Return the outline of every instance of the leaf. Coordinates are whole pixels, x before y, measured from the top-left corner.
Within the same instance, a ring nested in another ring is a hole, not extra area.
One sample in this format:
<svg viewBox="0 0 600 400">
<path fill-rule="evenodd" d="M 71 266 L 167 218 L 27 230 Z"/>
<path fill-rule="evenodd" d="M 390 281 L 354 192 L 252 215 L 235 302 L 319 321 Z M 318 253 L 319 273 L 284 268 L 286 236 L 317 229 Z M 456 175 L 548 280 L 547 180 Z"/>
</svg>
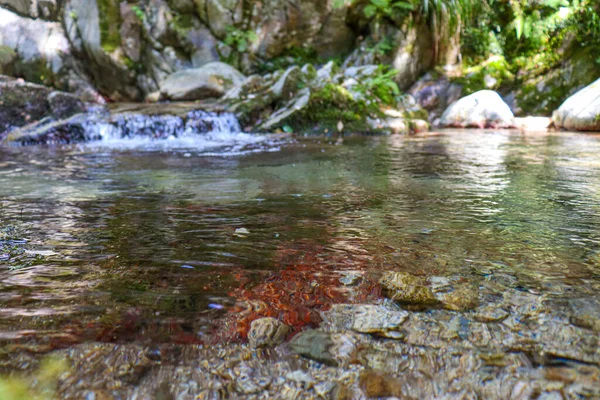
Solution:
<svg viewBox="0 0 600 400">
<path fill-rule="evenodd" d="M 282 128 L 285 133 L 293 133 L 293 131 L 294 131 L 292 127 L 288 125 L 284 125 L 283 128 Z"/>
<path fill-rule="evenodd" d="M 377 7 L 376 7 L 373 5 L 369 5 L 364 8 L 364 13 L 367 18 L 371 18 L 375 16 L 377 12 Z"/>
<path fill-rule="evenodd" d="M 370 0 L 371 4 L 378 8 L 383 9 L 389 7 L 389 0 Z"/>
<path fill-rule="evenodd" d="M 393 4 L 393 7 L 411 11 L 415 10 L 414 9 L 414 7 L 412 3 L 408 2 L 400 1 L 402 2 L 397 2 Z"/>
</svg>

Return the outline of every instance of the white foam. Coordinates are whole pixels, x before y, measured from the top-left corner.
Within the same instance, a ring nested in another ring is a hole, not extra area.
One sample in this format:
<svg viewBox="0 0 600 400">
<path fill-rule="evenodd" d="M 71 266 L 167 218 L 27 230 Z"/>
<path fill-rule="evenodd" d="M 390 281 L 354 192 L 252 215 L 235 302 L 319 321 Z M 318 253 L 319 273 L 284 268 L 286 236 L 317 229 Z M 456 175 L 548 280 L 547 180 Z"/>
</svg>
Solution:
<svg viewBox="0 0 600 400">
<path fill-rule="evenodd" d="M 97 150 L 139 150 L 162 151 L 185 151 L 186 155 L 239 155 L 251 152 L 272 151 L 279 151 L 278 142 L 268 135 L 251 134 L 243 133 L 236 117 L 230 113 L 214 113 L 202 111 L 191 111 L 185 120 L 177 116 L 148 116 L 137 114 L 118 116 L 110 123 L 97 121 L 88 123 L 84 127 L 86 136 L 90 138 L 100 138 L 80 145 L 79 147 Z"/>
</svg>

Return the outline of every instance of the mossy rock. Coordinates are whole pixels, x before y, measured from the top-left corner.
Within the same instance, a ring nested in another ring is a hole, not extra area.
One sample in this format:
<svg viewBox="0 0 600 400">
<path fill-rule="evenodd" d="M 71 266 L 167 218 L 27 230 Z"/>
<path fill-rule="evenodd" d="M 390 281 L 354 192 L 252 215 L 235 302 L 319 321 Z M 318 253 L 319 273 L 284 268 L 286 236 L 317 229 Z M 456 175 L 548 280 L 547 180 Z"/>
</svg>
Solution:
<svg viewBox="0 0 600 400">
<path fill-rule="evenodd" d="M 426 284 L 425 280 L 407 273 L 401 272 L 387 271 L 381 276 L 380 283 L 387 297 L 400 303 L 405 303 L 409 305 L 423 306 L 434 305 L 438 303 L 438 301 L 431 290 Z"/>
<path fill-rule="evenodd" d="M 17 54 L 12 48 L 5 46 L 0 46 L 0 74 L 4 74 L 11 75 L 15 60 L 17 59 Z"/>
</svg>

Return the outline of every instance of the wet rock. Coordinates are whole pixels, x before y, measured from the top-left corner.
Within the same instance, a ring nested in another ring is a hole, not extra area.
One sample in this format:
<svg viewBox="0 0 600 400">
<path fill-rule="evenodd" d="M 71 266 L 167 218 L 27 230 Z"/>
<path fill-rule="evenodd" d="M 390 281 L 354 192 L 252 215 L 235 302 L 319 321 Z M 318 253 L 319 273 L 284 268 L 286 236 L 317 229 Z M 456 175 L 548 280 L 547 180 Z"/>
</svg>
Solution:
<svg viewBox="0 0 600 400">
<path fill-rule="evenodd" d="M 488 90 L 483 90 L 462 98 L 451 105 L 443 114 L 440 121 L 440 126 L 445 127 L 468 128 L 491 128 L 495 129 L 506 128 L 514 128 L 516 125 L 513 114 L 509 107 L 496 92 Z"/>
<path fill-rule="evenodd" d="M 70 117 L 76 114 L 82 113 L 86 111 L 86 109 L 82 101 L 77 97 L 71 94 L 57 91 L 54 91 L 49 94 L 47 98 L 53 116 L 58 119 L 62 119 Z"/>
<path fill-rule="evenodd" d="M 396 397 L 400 398 L 404 398 L 402 390 L 402 382 L 396 378 L 390 376 L 385 373 L 378 371 L 365 371 L 360 374 L 359 383 L 360 387 L 368 398 Z"/>
<path fill-rule="evenodd" d="M 473 316 L 476 321 L 483 322 L 501 322 L 509 316 L 509 313 L 503 309 L 497 306 L 491 305 L 480 308 L 476 311 Z"/>
<path fill-rule="evenodd" d="M 346 363 L 355 358 L 357 349 L 357 340 L 349 334 L 337 334 L 325 332 L 317 330 L 307 330 L 297 335 L 290 343 L 290 349 L 297 354 L 312 360 L 317 361 L 330 366 L 337 366 Z"/>
<path fill-rule="evenodd" d="M 328 311 L 323 313 L 323 317 L 327 328 L 334 331 L 340 331 L 348 329 L 361 333 L 377 334 L 383 336 L 387 336 L 398 337 L 391 331 L 397 331 L 402 325 L 408 317 L 408 312 L 388 306 L 382 305 L 366 305 L 336 304 Z"/>
<path fill-rule="evenodd" d="M 581 327 L 592 330 L 596 332 L 600 332 L 600 301 L 596 299 L 587 298 L 585 299 L 575 299 L 570 301 L 569 305 L 571 309 L 569 319 L 572 324 Z"/>
<path fill-rule="evenodd" d="M 342 284 L 346 286 L 351 286 L 355 285 L 362 279 L 362 275 L 357 273 L 346 273 L 339 279 Z"/>
<path fill-rule="evenodd" d="M 270 347 L 279 345 L 283 342 L 290 331 L 290 328 L 279 320 L 272 318 L 260 318 L 252 322 L 248 337 L 249 342 L 252 347 Z"/>
<path fill-rule="evenodd" d="M 306 388 L 311 388 L 315 383 L 314 379 L 310 375 L 305 372 L 300 370 L 296 370 L 285 375 L 285 378 L 290 381 L 292 381 Z"/>
<path fill-rule="evenodd" d="M 438 301 L 424 280 L 404 272 L 387 271 L 383 275 L 380 280 L 382 286 L 387 297 L 395 301 L 411 305 L 424 306 L 437 304 Z"/>
<path fill-rule="evenodd" d="M 261 130 L 268 131 L 281 124 L 285 120 L 289 118 L 303 109 L 308 105 L 311 97 L 311 92 L 309 88 L 304 88 L 298 92 L 298 94 L 282 107 L 271 114 L 267 120 L 257 128 Z"/>
<path fill-rule="evenodd" d="M 295 353 L 305 357 L 328 365 L 337 366 L 338 362 L 334 355 L 332 353 L 334 342 L 331 334 L 324 332 L 313 330 L 308 330 L 297 335 L 290 343 L 290 347 Z"/>
<path fill-rule="evenodd" d="M 556 127 L 569 130 L 584 131 L 600 131 L 600 79 L 599 79 L 567 99 L 553 114 L 553 122 Z"/>
<path fill-rule="evenodd" d="M 163 98 L 173 100 L 196 100 L 210 98 L 221 97 L 228 91 L 234 87 L 243 83 L 246 78 L 239 71 L 227 64 L 219 62 L 213 62 L 198 68 L 180 71 L 170 75 L 161 85 L 160 90 Z"/>
<path fill-rule="evenodd" d="M 465 311 L 473 309 L 477 307 L 479 303 L 479 294 L 478 289 L 475 285 L 463 284 L 447 292 L 439 294 L 437 297 L 440 301 L 443 307 L 449 310 L 456 311 Z"/>
<path fill-rule="evenodd" d="M 47 87 L 30 83 L 15 79 L 7 79 L 5 80 L 0 80 L 0 138 L 5 133 L 15 128 L 24 126 L 46 118 L 53 120 L 57 120 L 69 117 L 78 113 L 85 111 L 83 103 L 76 97 L 67 93 L 55 91 Z"/>
</svg>

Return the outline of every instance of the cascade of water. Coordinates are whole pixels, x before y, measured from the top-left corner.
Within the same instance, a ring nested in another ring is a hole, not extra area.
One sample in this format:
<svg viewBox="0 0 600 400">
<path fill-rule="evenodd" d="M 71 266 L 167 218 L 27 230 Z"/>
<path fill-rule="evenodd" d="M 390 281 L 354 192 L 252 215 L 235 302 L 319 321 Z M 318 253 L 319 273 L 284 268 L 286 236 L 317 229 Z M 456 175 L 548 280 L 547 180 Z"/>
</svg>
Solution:
<svg viewBox="0 0 600 400">
<path fill-rule="evenodd" d="M 199 135 L 224 134 L 237 134 L 241 132 L 241 128 L 236 117 L 230 113 L 218 113 L 197 110 L 189 112 L 185 117 L 170 115 L 147 115 L 134 113 L 120 114 L 112 116 L 109 121 L 91 121 L 85 124 L 86 138 L 100 138 L 104 140 L 115 140 L 126 138 L 165 139 L 193 137 Z"/>
<path fill-rule="evenodd" d="M 133 148 L 169 150 L 184 149 L 206 153 L 215 151 L 219 154 L 233 154 L 250 151 L 272 151 L 277 148 L 267 136 L 243 133 L 240 125 L 235 115 L 231 113 L 218 113 L 199 110 L 194 110 L 183 114 L 153 115 L 131 112 L 100 116 L 96 118 L 89 118 L 82 126 L 88 142 L 87 146 L 107 148 L 128 149 Z"/>
</svg>

